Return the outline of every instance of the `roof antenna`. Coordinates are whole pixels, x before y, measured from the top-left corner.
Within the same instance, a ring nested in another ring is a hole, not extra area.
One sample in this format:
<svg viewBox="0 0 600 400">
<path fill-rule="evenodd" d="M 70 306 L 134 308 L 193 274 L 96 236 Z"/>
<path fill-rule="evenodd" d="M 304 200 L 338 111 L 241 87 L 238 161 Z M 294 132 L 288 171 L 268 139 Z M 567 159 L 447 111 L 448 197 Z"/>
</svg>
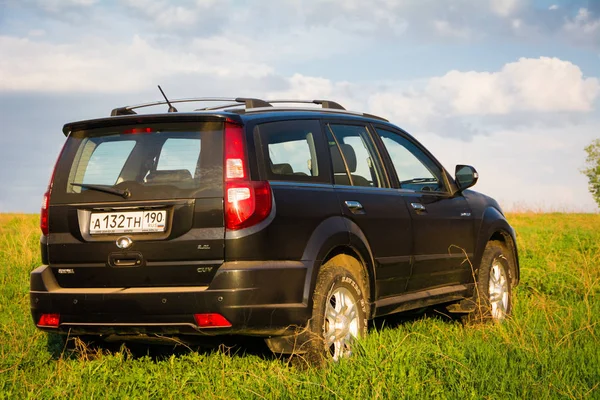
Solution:
<svg viewBox="0 0 600 400">
<path fill-rule="evenodd" d="M 168 112 L 170 113 L 173 112 L 177 112 L 178 110 L 174 107 L 172 105 L 165 94 L 159 84 L 158 87 L 161 93 L 165 99 L 166 101 L 169 106 Z"/>
</svg>

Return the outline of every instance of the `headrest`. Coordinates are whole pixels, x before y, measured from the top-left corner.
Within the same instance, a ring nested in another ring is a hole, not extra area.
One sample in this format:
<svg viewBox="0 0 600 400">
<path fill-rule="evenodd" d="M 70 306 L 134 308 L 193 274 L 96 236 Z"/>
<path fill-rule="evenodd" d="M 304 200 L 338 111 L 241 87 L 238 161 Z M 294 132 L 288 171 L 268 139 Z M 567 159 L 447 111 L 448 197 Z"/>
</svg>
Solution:
<svg viewBox="0 0 600 400">
<path fill-rule="evenodd" d="M 352 146 L 344 143 L 340 143 L 340 147 L 344 155 L 346 162 L 351 173 L 355 173 L 357 166 L 357 161 L 355 152 Z M 330 150 L 334 172 L 335 173 L 347 173 L 343 161 L 336 145 L 330 146 Z"/>
<path fill-rule="evenodd" d="M 280 164 L 273 164 L 271 165 L 271 169 L 274 174 L 283 175 L 290 175 L 295 174 L 291 165 L 286 163 L 282 163 Z"/>
<path fill-rule="evenodd" d="M 160 183 L 179 182 L 188 180 L 192 180 L 192 176 L 189 170 L 185 169 L 178 170 L 159 170 L 151 172 L 146 178 L 146 183 Z"/>
</svg>

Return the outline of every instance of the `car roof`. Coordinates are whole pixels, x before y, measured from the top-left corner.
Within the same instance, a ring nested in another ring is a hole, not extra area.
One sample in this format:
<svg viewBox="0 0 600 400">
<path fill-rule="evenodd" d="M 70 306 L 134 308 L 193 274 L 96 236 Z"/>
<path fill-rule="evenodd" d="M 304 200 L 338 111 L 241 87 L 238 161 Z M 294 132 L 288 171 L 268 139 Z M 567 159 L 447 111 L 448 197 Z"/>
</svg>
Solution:
<svg viewBox="0 0 600 400">
<path fill-rule="evenodd" d="M 240 123 L 244 123 L 256 120 L 283 120 L 293 118 L 306 119 L 315 118 L 342 119 L 382 123 L 395 127 L 385 119 L 371 114 L 349 111 L 338 103 L 328 100 L 274 100 L 270 102 L 258 99 L 244 98 L 227 99 L 223 98 L 198 98 L 156 102 L 139 105 L 116 108 L 111 111 L 111 116 L 107 117 L 70 122 L 64 125 L 63 132 L 66 136 L 72 131 L 76 130 L 115 126 L 127 124 L 147 123 L 184 122 L 219 120 L 230 120 Z M 171 112 L 174 108 L 171 103 L 195 102 L 196 101 L 216 101 L 227 102 L 223 105 L 203 108 L 190 112 L 174 112 L 146 114 L 137 114 L 134 109 L 168 104 Z M 311 107 L 281 107 L 277 103 L 296 103 L 321 105 L 321 108 Z"/>
</svg>

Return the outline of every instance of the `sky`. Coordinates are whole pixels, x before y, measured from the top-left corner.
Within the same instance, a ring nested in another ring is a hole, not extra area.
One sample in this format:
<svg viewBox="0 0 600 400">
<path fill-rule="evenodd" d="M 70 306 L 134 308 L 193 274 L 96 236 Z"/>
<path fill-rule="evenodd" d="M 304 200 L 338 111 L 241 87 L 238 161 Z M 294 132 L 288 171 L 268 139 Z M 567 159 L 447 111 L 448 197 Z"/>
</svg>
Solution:
<svg viewBox="0 0 600 400">
<path fill-rule="evenodd" d="M 155 85 L 160 84 L 171 99 L 203 96 L 314 99 L 326 98 L 339 102 L 348 109 L 380 115 L 414 135 L 453 173 L 455 164 L 471 164 L 481 176 L 474 189 L 495 197 L 506 210 L 598 212 L 584 176 L 585 146 L 600 135 L 600 0 L 68 0 L 0 0 L 0 212 L 37 212 L 57 155 L 65 139 L 61 131 L 64 122 L 107 116 L 114 107 L 162 99 Z"/>
</svg>

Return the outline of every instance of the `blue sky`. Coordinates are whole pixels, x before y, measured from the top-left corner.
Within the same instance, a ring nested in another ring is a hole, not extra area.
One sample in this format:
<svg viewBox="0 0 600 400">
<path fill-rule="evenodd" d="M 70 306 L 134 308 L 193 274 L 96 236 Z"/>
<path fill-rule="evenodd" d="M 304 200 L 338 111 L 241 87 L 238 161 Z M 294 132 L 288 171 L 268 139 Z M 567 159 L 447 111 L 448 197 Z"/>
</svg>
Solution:
<svg viewBox="0 0 600 400">
<path fill-rule="evenodd" d="M 584 146 L 600 135 L 600 0 L 291 0 L 285 1 L 191 0 L 0 0 L 0 212 L 37 212 L 56 157 L 64 139 L 60 128 L 67 121 L 105 116 L 113 107 L 161 99 L 155 85 L 161 84 L 170 97 L 239 96 L 297 98 L 330 98 L 352 109 L 381 115 L 412 133 L 431 150 L 450 171 L 458 163 L 474 164 L 482 176 L 475 188 L 497 198 L 506 209 L 598 211 L 580 171 L 585 161 Z"/>
</svg>

